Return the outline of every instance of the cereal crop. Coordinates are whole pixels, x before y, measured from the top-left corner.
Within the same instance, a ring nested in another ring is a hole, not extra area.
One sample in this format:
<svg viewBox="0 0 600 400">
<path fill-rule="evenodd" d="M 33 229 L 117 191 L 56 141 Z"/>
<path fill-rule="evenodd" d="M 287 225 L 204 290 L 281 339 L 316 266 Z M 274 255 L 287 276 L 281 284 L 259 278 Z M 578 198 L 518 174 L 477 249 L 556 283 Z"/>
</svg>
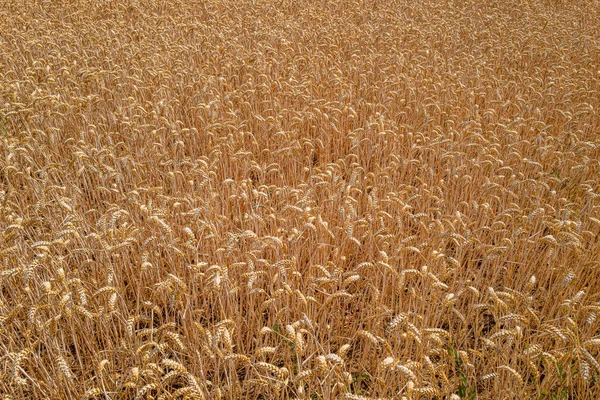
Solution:
<svg viewBox="0 0 600 400">
<path fill-rule="evenodd" d="M 596 0 L 274 0 L 0 0 L 0 399 L 177 400 L 194 399 L 600 399 L 600 3 Z"/>
</svg>

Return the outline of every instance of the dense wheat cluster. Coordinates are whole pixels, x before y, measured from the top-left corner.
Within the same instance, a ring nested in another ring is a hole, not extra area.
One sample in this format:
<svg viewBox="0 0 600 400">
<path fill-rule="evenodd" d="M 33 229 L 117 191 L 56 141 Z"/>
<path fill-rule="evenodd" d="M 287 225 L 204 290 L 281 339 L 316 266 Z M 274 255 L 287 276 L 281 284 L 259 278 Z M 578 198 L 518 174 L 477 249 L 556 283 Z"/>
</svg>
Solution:
<svg viewBox="0 0 600 400">
<path fill-rule="evenodd" d="M 0 393 L 7 399 L 594 399 L 600 395 L 600 6 L 597 1 L 392 1 L 226 0 L 10 1 L 0 2 Z"/>
</svg>

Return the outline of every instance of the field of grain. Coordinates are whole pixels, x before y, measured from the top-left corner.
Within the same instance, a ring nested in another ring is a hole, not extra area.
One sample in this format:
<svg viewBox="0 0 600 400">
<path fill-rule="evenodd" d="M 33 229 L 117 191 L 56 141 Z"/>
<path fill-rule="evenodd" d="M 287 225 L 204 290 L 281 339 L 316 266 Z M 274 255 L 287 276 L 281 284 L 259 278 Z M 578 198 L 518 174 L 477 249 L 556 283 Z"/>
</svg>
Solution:
<svg viewBox="0 0 600 400">
<path fill-rule="evenodd" d="M 0 0 L 0 399 L 562 399 L 598 399 L 600 392 L 600 8 L 599 1 L 522 0 L 365 1 L 254 0 L 66 0 L 60 1 Z"/>
</svg>

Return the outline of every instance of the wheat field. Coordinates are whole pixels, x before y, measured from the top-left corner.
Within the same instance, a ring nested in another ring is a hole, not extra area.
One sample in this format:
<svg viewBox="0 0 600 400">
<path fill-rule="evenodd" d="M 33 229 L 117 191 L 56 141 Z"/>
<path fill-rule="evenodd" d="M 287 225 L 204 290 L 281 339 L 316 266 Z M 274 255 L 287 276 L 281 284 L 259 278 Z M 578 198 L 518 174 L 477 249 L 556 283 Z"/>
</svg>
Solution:
<svg viewBox="0 0 600 400">
<path fill-rule="evenodd" d="M 401 399 L 600 399 L 600 3 L 596 0 L 440 0 L 338 0 L 148 0 L 0 0 L 0 399 Z"/>
</svg>

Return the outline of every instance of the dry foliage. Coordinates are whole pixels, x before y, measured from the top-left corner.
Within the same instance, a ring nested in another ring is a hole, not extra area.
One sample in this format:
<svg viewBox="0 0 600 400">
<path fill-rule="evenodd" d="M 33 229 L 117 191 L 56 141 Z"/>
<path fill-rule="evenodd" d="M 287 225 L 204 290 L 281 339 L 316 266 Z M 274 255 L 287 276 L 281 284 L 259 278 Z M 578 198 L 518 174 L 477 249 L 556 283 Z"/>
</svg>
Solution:
<svg viewBox="0 0 600 400">
<path fill-rule="evenodd" d="M 594 399 L 600 397 L 600 137 L 600 7 L 597 1 L 463 1 L 153 0 L 58 1 L 2 0 L 0 8 L 0 162 L 0 392 L 4 399 L 338 399 L 474 399 Z"/>
</svg>

